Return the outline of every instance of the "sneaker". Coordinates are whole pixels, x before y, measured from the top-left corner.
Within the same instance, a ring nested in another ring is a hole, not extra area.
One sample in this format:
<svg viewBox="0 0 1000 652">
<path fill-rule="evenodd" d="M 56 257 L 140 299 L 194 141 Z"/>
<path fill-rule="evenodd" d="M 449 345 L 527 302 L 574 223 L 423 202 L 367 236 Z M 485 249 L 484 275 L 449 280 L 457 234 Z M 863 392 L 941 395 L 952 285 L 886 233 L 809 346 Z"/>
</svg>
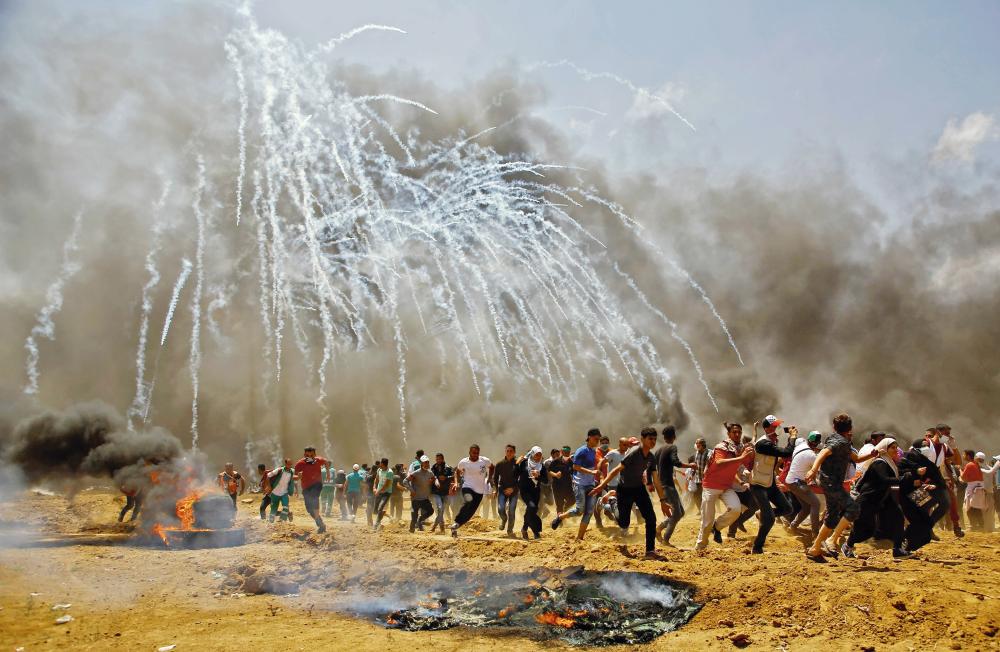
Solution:
<svg viewBox="0 0 1000 652">
<path fill-rule="evenodd" d="M 747 533 L 747 530 L 743 522 L 737 524 L 737 528 L 743 533 Z"/>
<path fill-rule="evenodd" d="M 552 520 L 551 525 L 552 530 L 558 529 L 561 524 L 562 520 L 559 516 L 557 516 Z"/>
<path fill-rule="evenodd" d="M 912 557 L 914 553 L 910 551 L 903 547 L 898 548 L 893 548 L 893 558 L 907 558 Z"/>
<path fill-rule="evenodd" d="M 939 536 L 935 533 L 932 530 L 931 536 L 931 540 L 937 542 L 941 540 Z"/>
<path fill-rule="evenodd" d="M 415 525 L 411 524 L 409 527 L 409 531 L 410 533 L 414 533 L 415 531 Z"/>
<path fill-rule="evenodd" d="M 722 535 L 720 531 L 716 528 L 713 528 L 713 538 L 716 543 L 721 544 L 722 542 Z"/>
<path fill-rule="evenodd" d="M 528 531 L 526 528 L 521 530 L 521 535 L 524 540 L 528 540 Z"/>
<path fill-rule="evenodd" d="M 750 551 L 752 555 L 760 555 L 764 552 L 762 548 L 755 546 L 753 546 Z"/>
<path fill-rule="evenodd" d="M 318 526 L 317 531 L 318 535 L 326 532 L 326 528 L 325 524 L 322 524 Z"/>
<path fill-rule="evenodd" d="M 501 518 L 500 521 L 498 529 L 500 531 L 504 531 L 502 530 L 506 529 L 506 525 L 507 519 L 505 518 Z"/>
<path fill-rule="evenodd" d="M 535 532 L 533 533 L 534 539 L 536 539 L 537 540 L 541 538 L 541 536 L 540 532 Z"/>
<path fill-rule="evenodd" d="M 956 524 L 954 527 L 954 533 L 956 537 L 957 538 L 961 538 L 965 536 L 964 532 L 960 526 Z"/>
<path fill-rule="evenodd" d="M 857 558 L 854 547 L 846 543 L 843 543 L 840 548 L 841 553 L 843 554 L 845 558 Z"/>
<path fill-rule="evenodd" d="M 455 538 L 459 537 L 458 536 L 458 528 L 457 524 L 452 526 L 451 527 L 451 536 Z"/>
<path fill-rule="evenodd" d="M 823 552 L 828 556 L 835 558 L 839 558 L 839 553 L 837 549 L 829 538 L 821 543 L 820 547 Z"/>
</svg>

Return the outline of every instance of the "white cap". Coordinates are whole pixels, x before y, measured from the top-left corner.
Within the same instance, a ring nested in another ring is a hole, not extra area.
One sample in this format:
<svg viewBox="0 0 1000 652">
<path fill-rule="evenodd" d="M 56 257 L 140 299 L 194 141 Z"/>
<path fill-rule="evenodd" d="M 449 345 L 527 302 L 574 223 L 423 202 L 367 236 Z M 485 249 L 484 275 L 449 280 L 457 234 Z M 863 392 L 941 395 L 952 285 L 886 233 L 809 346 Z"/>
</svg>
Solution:
<svg viewBox="0 0 1000 652">
<path fill-rule="evenodd" d="M 985 462 L 986 457 L 985 453 L 981 451 L 975 453 L 974 458 L 978 460 L 984 460 Z"/>
<path fill-rule="evenodd" d="M 359 464 L 354 464 L 353 466 L 353 470 L 356 471 L 360 470 L 360 468 L 361 468 Z"/>
<path fill-rule="evenodd" d="M 426 455 L 422 455 L 419 460 L 421 463 L 426 462 L 430 462 L 430 458 Z"/>
</svg>

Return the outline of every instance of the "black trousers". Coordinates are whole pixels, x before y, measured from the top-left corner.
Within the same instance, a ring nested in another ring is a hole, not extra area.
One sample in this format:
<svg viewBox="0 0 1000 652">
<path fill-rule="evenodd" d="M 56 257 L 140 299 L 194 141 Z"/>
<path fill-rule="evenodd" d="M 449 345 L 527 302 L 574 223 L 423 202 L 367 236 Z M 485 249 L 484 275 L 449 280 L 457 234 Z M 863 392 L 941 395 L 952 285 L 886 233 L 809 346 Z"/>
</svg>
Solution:
<svg viewBox="0 0 1000 652">
<path fill-rule="evenodd" d="M 525 511 L 523 517 L 523 525 L 522 530 L 531 529 L 536 536 L 541 534 L 542 527 L 542 523 L 538 514 L 540 499 L 540 492 L 531 493 L 522 488 L 519 495 L 525 504 Z"/>
<path fill-rule="evenodd" d="M 306 510 L 314 519 L 318 526 L 323 524 L 320 512 L 319 501 L 323 486 L 321 482 L 317 482 L 302 489 L 302 494 Z"/>
<path fill-rule="evenodd" d="M 848 545 L 853 545 L 867 540 L 873 537 L 877 528 L 886 533 L 892 540 L 894 547 L 900 547 L 904 538 L 903 515 L 899 506 L 888 496 L 879 502 L 872 500 L 859 500 L 860 513 L 853 523 Z"/>
<path fill-rule="evenodd" d="M 568 510 L 570 506 L 575 505 L 575 498 L 571 489 L 568 491 L 558 489 L 554 489 L 553 494 L 555 505 L 556 513 L 561 514 Z"/>
<path fill-rule="evenodd" d="M 429 499 L 411 499 L 411 529 L 416 527 L 418 524 L 422 527 L 424 521 L 430 517 L 433 513 L 433 507 Z"/>
<path fill-rule="evenodd" d="M 130 496 L 126 495 L 126 503 L 120 512 L 118 521 L 122 522 L 127 512 L 131 509 L 132 513 L 130 521 L 134 521 L 140 512 L 142 504 L 142 494 L 137 494 L 134 496 Z"/>
<path fill-rule="evenodd" d="M 461 492 L 463 500 L 463 504 L 454 520 L 454 525 L 461 526 L 468 522 L 476 512 L 480 505 L 483 499 L 483 495 L 475 492 L 469 488 L 462 488 Z"/>
<path fill-rule="evenodd" d="M 269 493 L 263 495 L 259 508 L 261 521 L 266 518 L 266 512 L 269 508 L 271 504 L 271 497 Z"/>
<path fill-rule="evenodd" d="M 631 513 L 633 504 L 637 507 L 645 522 L 645 534 L 646 552 L 655 551 L 656 519 L 652 504 L 646 488 L 641 486 L 636 488 L 622 487 L 620 483 L 617 490 L 619 517 L 618 525 L 622 528 L 629 528 Z"/>
<path fill-rule="evenodd" d="M 759 508 L 760 516 L 760 525 L 753 545 L 755 549 L 762 549 L 768 535 L 774 524 L 776 515 L 780 516 L 790 514 L 791 508 L 785 497 L 777 487 L 774 482 L 769 488 L 751 484 L 750 489 Z"/>
<path fill-rule="evenodd" d="M 904 532 L 904 539 L 908 550 L 915 551 L 930 542 L 934 523 L 928 513 L 901 492 L 900 499 L 900 506 L 907 522 Z"/>
</svg>

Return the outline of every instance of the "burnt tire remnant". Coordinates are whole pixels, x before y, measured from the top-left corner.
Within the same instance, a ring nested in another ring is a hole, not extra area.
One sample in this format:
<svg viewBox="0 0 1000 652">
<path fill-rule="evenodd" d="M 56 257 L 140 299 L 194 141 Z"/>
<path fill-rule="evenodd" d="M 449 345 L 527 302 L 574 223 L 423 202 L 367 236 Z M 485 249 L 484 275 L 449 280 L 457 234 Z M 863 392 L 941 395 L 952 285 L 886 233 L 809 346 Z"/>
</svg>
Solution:
<svg viewBox="0 0 1000 652">
<path fill-rule="evenodd" d="M 532 574 L 476 576 L 441 581 L 419 589 L 398 609 L 367 614 L 386 627 L 415 631 L 430 631 L 461 627 L 519 630 L 529 637 L 543 639 L 558 639 L 573 645 L 605 645 L 646 643 L 687 623 L 702 607 L 694 601 L 695 588 L 650 574 L 623 572 L 587 572 L 577 567 L 560 571 L 540 571 Z"/>
</svg>

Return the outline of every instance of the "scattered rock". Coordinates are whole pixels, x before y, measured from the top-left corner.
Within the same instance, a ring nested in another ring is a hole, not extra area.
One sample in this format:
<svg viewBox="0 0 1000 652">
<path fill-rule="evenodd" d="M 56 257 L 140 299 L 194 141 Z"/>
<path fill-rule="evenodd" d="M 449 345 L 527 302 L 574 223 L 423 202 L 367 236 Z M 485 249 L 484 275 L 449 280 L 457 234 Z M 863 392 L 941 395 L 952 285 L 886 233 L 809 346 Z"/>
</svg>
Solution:
<svg viewBox="0 0 1000 652">
<path fill-rule="evenodd" d="M 171 645 L 162 646 L 158 648 L 158 652 L 169 652 L 175 649 L 177 645 L 173 644 L 169 644 Z"/>
<path fill-rule="evenodd" d="M 71 615 L 67 614 L 55 619 L 55 624 L 65 624 L 73 621 L 75 619 Z"/>
<path fill-rule="evenodd" d="M 994 624 L 983 626 L 981 630 L 983 634 L 990 638 L 995 637 L 998 632 L 998 626 Z"/>
<path fill-rule="evenodd" d="M 745 633 L 733 633 L 729 638 L 730 642 L 735 646 L 739 648 L 743 648 L 749 646 L 752 642 L 752 641 L 749 635 Z"/>
<path fill-rule="evenodd" d="M 901 600 L 897 600 L 892 603 L 892 606 L 896 609 L 900 611 L 907 611 L 907 607 L 905 603 Z"/>
<path fill-rule="evenodd" d="M 734 623 L 732 620 L 726 619 L 722 619 L 718 621 L 718 624 L 723 627 L 727 627 L 730 628 L 734 627 Z"/>
<path fill-rule="evenodd" d="M 64 610 L 69 608 L 73 605 L 71 603 L 67 603 L 65 604 L 56 604 L 51 607 L 51 610 L 54 611 Z"/>
</svg>

